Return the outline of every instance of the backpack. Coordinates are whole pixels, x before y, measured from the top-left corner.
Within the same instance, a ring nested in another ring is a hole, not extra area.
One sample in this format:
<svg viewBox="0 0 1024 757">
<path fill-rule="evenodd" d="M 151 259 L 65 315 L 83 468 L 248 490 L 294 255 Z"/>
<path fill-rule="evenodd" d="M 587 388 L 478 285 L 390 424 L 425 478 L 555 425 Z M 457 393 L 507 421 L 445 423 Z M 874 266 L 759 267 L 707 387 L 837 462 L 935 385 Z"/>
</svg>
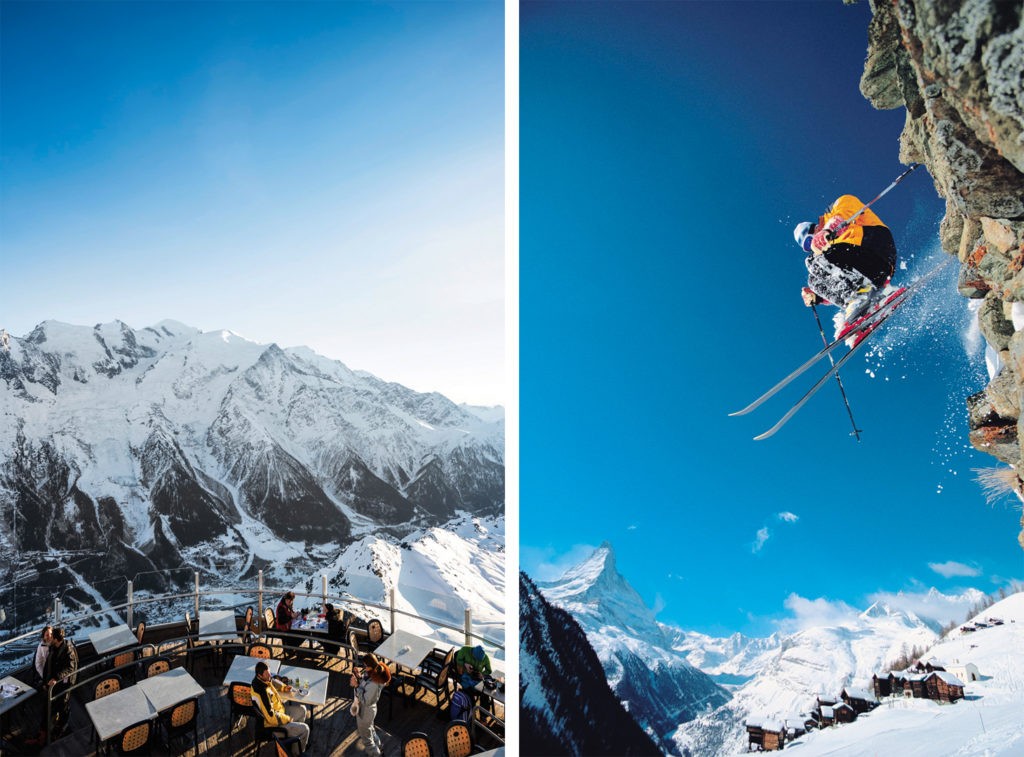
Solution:
<svg viewBox="0 0 1024 757">
<path fill-rule="evenodd" d="M 469 717 L 472 703 L 468 695 L 463 690 L 458 690 L 452 695 L 450 707 L 451 719 L 453 721 L 469 722 Z"/>
</svg>

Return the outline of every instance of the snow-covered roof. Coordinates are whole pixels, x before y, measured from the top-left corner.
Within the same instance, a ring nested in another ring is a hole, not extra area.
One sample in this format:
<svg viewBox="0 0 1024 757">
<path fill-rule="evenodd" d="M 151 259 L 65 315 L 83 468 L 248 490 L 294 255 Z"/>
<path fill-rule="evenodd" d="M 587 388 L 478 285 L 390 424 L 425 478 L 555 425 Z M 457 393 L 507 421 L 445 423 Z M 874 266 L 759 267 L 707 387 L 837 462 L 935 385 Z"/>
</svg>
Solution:
<svg viewBox="0 0 1024 757">
<path fill-rule="evenodd" d="M 850 698 L 859 699 L 871 702 L 876 701 L 874 694 L 864 689 L 848 687 L 843 690 Z"/>
<path fill-rule="evenodd" d="M 928 675 L 928 677 L 937 676 L 950 685 L 961 687 L 965 685 L 958 677 L 951 673 L 944 671 L 936 671 Z"/>
<path fill-rule="evenodd" d="M 777 732 L 781 732 L 785 729 L 783 723 L 773 718 L 751 718 L 746 721 L 746 726 L 749 727 L 759 728 L 766 731 Z"/>
<path fill-rule="evenodd" d="M 829 706 L 821 706 L 821 713 L 822 717 L 827 717 L 829 718 L 834 717 L 833 707 Z"/>
</svg>

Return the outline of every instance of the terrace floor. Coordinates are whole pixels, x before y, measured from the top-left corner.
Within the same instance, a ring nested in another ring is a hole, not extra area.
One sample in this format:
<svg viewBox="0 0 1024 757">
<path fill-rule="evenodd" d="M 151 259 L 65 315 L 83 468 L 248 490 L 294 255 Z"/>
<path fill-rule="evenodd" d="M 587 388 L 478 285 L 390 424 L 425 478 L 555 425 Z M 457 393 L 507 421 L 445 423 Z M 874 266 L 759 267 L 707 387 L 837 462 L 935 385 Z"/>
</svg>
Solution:
<svg viewBox="0 0 1024 757">
<path fill-rule="evenodd" d="M 227 686 L 223 684 L 224 668 L 215 666 L 208 659 L 197 659 L 192 667 L 193 676 L 206 692 L 199 697 L 200 709 L 198 726 L 199 744 L 198 754 L 234 756 L 253 753 L 254 724 L 244 720 L 232 729 Z M 348 711 L 352 701 L 352 690 L 349 681 L 351 664 L 340 659 L 321 660 L 319 666 L 330 671 L 327 702 L 315 710 L 306 757 L 360 757 L 364 752 L 355 730 L 355 720 Z M 82 757 L 96 754 L 91 722 L 84 706 L 88 698 L 84 696 L 73 696 L 69 728 L 65 736 L 40 750 L 24 746 L 24 738 L 33 734 L 40 721 L 40 698 L 37 694 L 17 710 L 5 714 L 3 733 L 8 745 L 2 755 L 39 754 L 58 757 Z M 417 699 L 398 695 L 381 697 L 376 724 L 381 737 L 383 754 L 387 757 L 401 756 L 403 738 L 416 731 L 426 733 L 436 755 L 443 754 L 444 731 L 449 719 L 446 708 L 439 713 L 433 693 L 423 691 Z M 487 749 L 501 746 L 501 742 L 479 729 L 474 729 L 474 741 Z M 162 745 L 155 743 L 147 754 L 160 755 L 169 753 Z M 263 744 L 260 755 L 275 755 L 274 744 Z M 190 740 L 176 754 L 195 754 Z M 314 661 L 306 658 L 295 663 L 307 667 L 314 667 Z M 176 666 L 184 665 L 184 655 L 173 661 Z"/>
</svg>

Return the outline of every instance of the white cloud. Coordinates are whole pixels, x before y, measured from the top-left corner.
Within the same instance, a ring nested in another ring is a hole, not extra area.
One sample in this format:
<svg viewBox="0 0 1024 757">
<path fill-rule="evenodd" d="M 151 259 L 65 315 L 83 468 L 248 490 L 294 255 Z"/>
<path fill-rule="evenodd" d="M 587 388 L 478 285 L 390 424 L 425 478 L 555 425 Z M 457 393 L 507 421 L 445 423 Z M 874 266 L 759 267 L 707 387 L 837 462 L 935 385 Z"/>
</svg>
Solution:
<svg viewBox="0 0 1024 757">
<path fill-rule="evenodd" d="M 842 601 L 824 598 L 810 599 L 791 593 L 784 602 L 784 606 L 792 613 L 793 617 L 777 621 L 781 631 L 794 632 L 814 627 L 829 627 L 852 621 L 859 615 L 859 611 Z"/>
<path fill-rule="evenodd" d="M 595 545 L 580 544 L 574 545 L 564 552 L 558 552 L 552 547 L 541 548 L 522 546 L 520 550 L 520 559 L 521 569 L 533 579 L 541 581 L 552 581 L 560 579 L 567 570 L 579 564 L 591 556 L 597 548 Z"/>
<path fill-rule="evenodd" d="M 786 522 L 793 523 L 799 520 L 799 516 L 791 512 L 788 511 L 785 511 L 777 513 L 777 518 L 782 521 Z"/>
<path fill-rule="evenodd" d="M 965 577 L 977 577 L 983 572 L 978 568 L 954 561 L 948 561 L 944 563 L 929 563 L 928 565 L 931 570 L 947 578 L 956 576 Z"/>
<path fill-rule="evenodd" d="M 628 531 L 632 531 L 637 530 L 638 526 L 636 524 L 632 524 L 626 527 Z"/>
<path fill-rule="evenodd" d="M 752 552 L 756 554 L 762 549 L 764 545 L 770 537 L 770 531 L 766 526 L 757 531 L 756 538 L 752 545 Z"/>
</svg>

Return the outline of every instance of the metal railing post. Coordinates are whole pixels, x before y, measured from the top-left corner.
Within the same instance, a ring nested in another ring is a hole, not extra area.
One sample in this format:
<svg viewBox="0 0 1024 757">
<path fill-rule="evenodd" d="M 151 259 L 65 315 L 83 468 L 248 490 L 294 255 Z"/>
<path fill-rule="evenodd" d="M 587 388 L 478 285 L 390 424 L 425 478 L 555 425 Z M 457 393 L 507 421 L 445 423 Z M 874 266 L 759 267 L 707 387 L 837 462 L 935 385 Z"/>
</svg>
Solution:
<svg viewBox="0 0 1024 757">
<path fill-rule="evenodd" d="M 472 644 L 471 630 L 472 618 L 471 608 L 467 606 L 464 611 L 465 615 L 465 642 L 467 646 Z"/>
<path fill-rule="evenodd" d="M 395 596 L 395 589 L 392 585 L 389 590 L 390 630 L 392 634 L 396 629 L 396 619 Z"/>
<path fill-rule="evenodd" d="M 126 609 L 127 624 L 130 629 L 133 625 L 133 583 L 130 579 L 127 583 L 127 611 Z"/>
<path fill-rule="evenodd" d="M 59 596 L 54 596 L 54 627 L 60 626 L 61 622 L 61 601 Z"/>
<path fill-rule="evenodd" d="M 198 571 L 194 571 L 194 606 L 197 622 L 200 610 L 199 581 L 199 575 Z"/>
<path fill-rule="evenodd" d="M 263 623 L 264 613 L 264 596 L 263 598 L 264 591 L 263 572 L 261 568 L 258 572 L 258 585 L 257 589 L 258 597 L 259 620 L 261 625 Z"/>
<path fill-rule="evenodd" d="M 327 595 L 328 583 L 327 576 L 324 574 L 322 574 L 322 604 L 324 613 L 326 614 Z"/>
</svg>

